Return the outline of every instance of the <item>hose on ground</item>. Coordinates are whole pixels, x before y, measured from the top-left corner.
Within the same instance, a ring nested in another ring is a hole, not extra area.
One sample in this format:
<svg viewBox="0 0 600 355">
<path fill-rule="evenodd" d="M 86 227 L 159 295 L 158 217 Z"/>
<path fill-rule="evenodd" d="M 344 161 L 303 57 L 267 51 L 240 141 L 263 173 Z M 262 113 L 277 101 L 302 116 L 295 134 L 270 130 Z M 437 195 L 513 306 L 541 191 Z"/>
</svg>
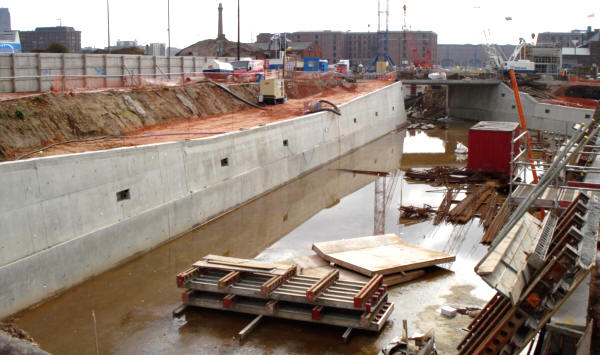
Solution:
<svg viewBox="0 0 600 355">
<path fill-rule="evenodd" d="M 318 102 L 322 103 L 326 103 L 334 107 L 335 109 L 335 110 L 339 111 L 339 108 L 333 103 L 327 100 L 322 99 L 318 101 Z"/>
<path fill-rule="evenodd" d="M 262 110 L 266 110 L 267 109 L 263 107 L 255 104 L 237 95 L 230 90 L 226 87 L 212 80 L 208 79 L 206 79 L 235 98 L 252 107 L 257 108 Z"/>
<path fill-rule="evenodd" d="M 17 157 L 15 160 L 19 160 L 38 152 L 46 150 L 56 146 L 61 145 L 72 143 L 91 142 L 107 139 L 118 139 L 141 138 L 145 138 L 165 136 L 186 135 L 200 135 L 223 134 L 228 132 L 183 132 L 181 133 L 162 133 L 142 135 L 132 136 L 125 136 L 119 135 L 105 136 L 90 138 L 75 139 L 59 142 L 53 143 L 51 144 L 27 153 Z"/>
</svg>

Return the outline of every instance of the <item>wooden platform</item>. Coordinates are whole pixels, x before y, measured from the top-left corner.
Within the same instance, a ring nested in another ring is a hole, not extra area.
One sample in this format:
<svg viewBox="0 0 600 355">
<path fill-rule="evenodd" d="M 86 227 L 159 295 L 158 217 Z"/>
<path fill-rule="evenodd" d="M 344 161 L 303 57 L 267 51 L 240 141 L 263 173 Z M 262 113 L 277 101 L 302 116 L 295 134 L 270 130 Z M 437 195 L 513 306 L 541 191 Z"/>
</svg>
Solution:
<svg viewBox="0 0 600 355">
<path fill-rule="evenodd" d="M 176 276 L 177 286 L 186 290 L 182 294 L 183 306 L 193 306 L 253 314 L 258 317 L 238 334 L 240 341 L 253 329 L 263 316 L 305 321 L 347 327 L 343 337 L 346 340 L 353 328 L 380 332 L 394 308 L 393 302 L 388 302 L 388 288 L 383 284 L 383 275 L 378 275 L 359 281 L 340 280 L 340 271 L 334 268 L 319 276 L 306 276 L 298 273 L 298 264 L 270 263 L 254 260 L 207 255 Z M 181 315 L 184 307 L 180 307 L 172 313 L 176 316 Z"/>
<path fill-rule="evenodd" d="M 372 236 L 317 243 L 313 244 L 312 248 L 321 258 L 370 277 L 377 274 L 386 275 L 422 268 L 455 261 L 455 256 L 409 244 L 405 242 L 395 234 L 388 234 L 384 235 Z"/>
</svg>

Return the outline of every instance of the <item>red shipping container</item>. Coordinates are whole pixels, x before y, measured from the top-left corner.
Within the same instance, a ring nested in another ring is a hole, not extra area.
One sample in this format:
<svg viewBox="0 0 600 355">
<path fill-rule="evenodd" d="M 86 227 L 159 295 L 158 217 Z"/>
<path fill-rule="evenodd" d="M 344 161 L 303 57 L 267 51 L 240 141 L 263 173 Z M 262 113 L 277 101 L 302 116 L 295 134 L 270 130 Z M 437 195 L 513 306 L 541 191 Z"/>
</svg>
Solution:
<svg viewBox="0 0 600 355">
<path fill-rule="evenodd" d="M 468 169 L 479 169 L 487 171 L 510 172 L 511 148 L 511 140 L 517 137 L 521 131 L 518 123 L 514 122 L 481 121 L 469 130 L 468 141 Z M 513 153 L 515 157 L 518 153 L 519 144 L 515 143 L 513 147 Z"/>
</svg>

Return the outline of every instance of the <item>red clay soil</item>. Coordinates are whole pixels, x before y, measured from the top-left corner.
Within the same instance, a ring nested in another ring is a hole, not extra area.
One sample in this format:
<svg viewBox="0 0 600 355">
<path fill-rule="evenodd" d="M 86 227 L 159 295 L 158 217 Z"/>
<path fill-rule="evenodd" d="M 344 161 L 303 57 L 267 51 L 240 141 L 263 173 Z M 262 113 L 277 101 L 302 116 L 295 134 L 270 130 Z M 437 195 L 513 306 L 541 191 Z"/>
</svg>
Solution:
<svg viewBox="0 0 600 355">
<path fill-rule="evenodd" d="M 555 105 L 588 109 L 593 109 L 598 105 L 598 100 L 583 98 L 579 98 L 562 96 L 558 96 L 553 99 L 546 99 L 538 100 L 539 102 L 544 103 Z"/>
<path fill-rule="evenodd" d="M 272 106 L 266 106 L 266 110 L 249 108 L 231 112 L 199 117 L 193 117 L 168 121 L 127 131 L 125 135 L 131 138 L 110 138 L 93 141 L 61 144 L 39 151 L 44 147 L 39 147 L 35 154 L 30 155 L 25 158 L 65 154 L 108 149 L 120 147 L 141 145 L 198 138 L 249 128 L 295 117 L 302 115 L 303 107 L 305 102 L 326 99 L 336 104 L 340 104 L 390 84 L 390 81 L 371 81 L 327 89 L 321 93 L 305 96 L 313 91 L 302 87 L 291 88 L 291 91 L 298 91 L 295 96 L 304 98 L 288 99 L 288 103 Z M 214 132 L 207 134 L 188 134 L 191 132 Z M 146 137 L 157 133 L 162 136 Z M 172 135 L 181 133 L 181 135 Z"/>
</svg>

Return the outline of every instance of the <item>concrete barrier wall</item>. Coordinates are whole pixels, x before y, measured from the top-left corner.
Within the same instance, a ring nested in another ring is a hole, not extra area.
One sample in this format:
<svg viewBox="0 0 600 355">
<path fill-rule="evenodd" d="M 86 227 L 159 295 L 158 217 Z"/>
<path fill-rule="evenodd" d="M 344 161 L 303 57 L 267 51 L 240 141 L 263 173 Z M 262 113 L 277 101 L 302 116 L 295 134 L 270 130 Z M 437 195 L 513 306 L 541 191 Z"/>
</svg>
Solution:
<svg viewBox="0 0 600 355">
<path fill-rule="evenodd" d="M 395 129 L 406 120 L 402 96 L 402 86 L 398 83 L 340 105 L 342 116 L 322 112 L 246 130 L 207 138 L 35 159 L 0 164 L 0 257 L 0 317 L 11 314 L 112 267 L 134 255 L 148 250 L 189 230 L 194 226 L 287 182 L 317 167 L 365 144 Z"/>
<path fill-rule="evenodd" d="M 129 81 L 139 80 L 139 75 L 150 78 L 171 78 L 183 73 L 191 73 L 200 72 L 207 67 L 208 60 L 216 57 L 169 56 L 126 55 L 112 54 L 35 53 L 17 53 L 13 54 L 0 54 L 0 92 L 21 92 L 48 91 L 57 86 L 61 88 L 94 88 L 135 85 Z M 229 61 L 234 58 L 219 58 L 220 60 Z"/>
<path fill-rule="evenodd" d="M 515 101 L 514 94 L 511 88 L 503 83 L 495 86 L 450 86 L 448 97 L 448 111 L 450 116 L 460 118 L 473 120 L 508 121 L 519 121 L 519 116 Z M 520 93 L 521 100 L 528 128 L 549 131 L 564 134 L 570 134 L 574 123 L 587 122 L 591 120 L 594 110 L 577 108 L 541 103 L 526 93 Z"/>
</svg>

